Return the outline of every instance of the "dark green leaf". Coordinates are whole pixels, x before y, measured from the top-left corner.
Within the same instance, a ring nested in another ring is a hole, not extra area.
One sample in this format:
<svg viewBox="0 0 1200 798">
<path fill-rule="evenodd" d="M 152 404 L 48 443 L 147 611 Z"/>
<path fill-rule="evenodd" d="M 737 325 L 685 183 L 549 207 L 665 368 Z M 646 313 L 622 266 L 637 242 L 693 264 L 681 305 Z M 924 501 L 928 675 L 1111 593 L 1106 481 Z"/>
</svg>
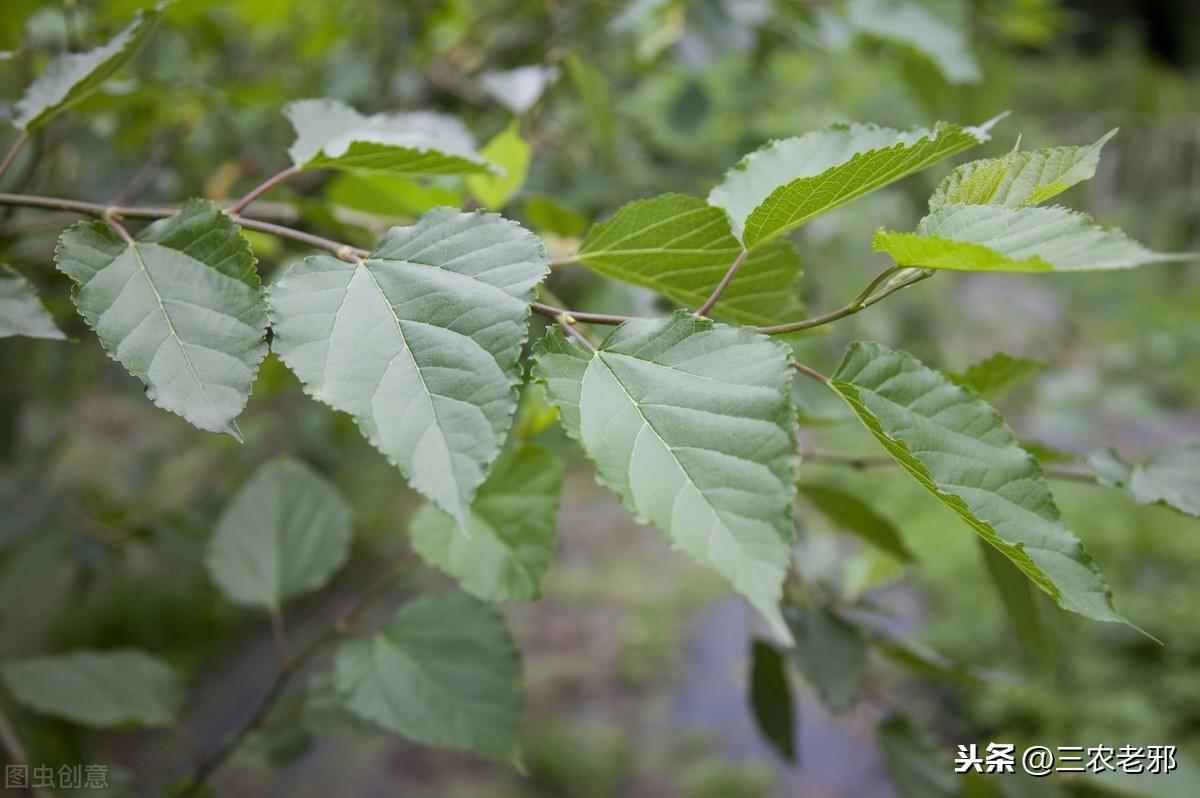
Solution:
<svg viewBox="0 0 1200 798">
<path fill-rule="evenodd" d="M 799 487 L 800 494 L 840 529 L 856 534 L 881 549 L 903 560 L 912 560 L 912 554 L 905 546 L 895 525 L 877 513 L 868 505 L 856 496 L 826 485 L 802 483 Z"/>
<path fill-rule="evenodd" d="M 783 659 L 775 647 L 763 641 L 754 641 L 751 654 L 752 658 L 750 678 L 750 703 L 760 733 L 783 758 L 790 762 L 796 762 L 794 702 Z"/>
<path fill-rule="evenodd" d="M 1061 653 L 1063 645 L 1061 622 L 1054 615 L 1061 612 L 1018 568 L 996 549 L 981 540 L 980 544 L 987 570 L 998 592 L 1010 623 L 1018 638 L 1027 651 L 1045 665 L 1051 665 Z"/>
<path fill-rule="evenodd" d="M 879 740 L 893 785 L 900 798 L 958 798 L 963 795 L 964 777 L 955 773 L 953 761 L 931 737 L 905 717 L 895 716 L 880 724 L 877 730 Z"/>
<path fill-rule="evenodd" d="M 841 712 L 850 708 L 856 701 L 867 667 L 867 648 L 859 631 L 838 617 L 827 607 L 807 607 L 792 605 L 787 608 L 787 620 L 795 639 L 795 648 L 791 653 L 792 659 L 807 682 L 832 711 Z"/>
</svg>

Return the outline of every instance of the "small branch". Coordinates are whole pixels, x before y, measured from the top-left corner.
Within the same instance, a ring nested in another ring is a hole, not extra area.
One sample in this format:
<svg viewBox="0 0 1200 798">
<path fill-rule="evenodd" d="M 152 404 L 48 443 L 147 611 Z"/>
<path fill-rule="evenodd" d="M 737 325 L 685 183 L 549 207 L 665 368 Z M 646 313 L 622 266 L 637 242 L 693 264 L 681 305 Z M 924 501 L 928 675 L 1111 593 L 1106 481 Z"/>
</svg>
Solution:
<svg viewBox="0 0 1200 798">
<path fill-rule="evenodd" d="M 533 311 L 556 320 L 563 314 L 567 314 L 576 322 L 612 325 L 618 325 L 630 320 L 634 317 L 616 315 L 580 312 L 569 310 L 538 302 L 533 302 L 530 307 Z"/>
<path fill-rule="evenodd" d="M 245 228 L 267 233 L 280 237 L 289 239 L 332 252 L 341 259 L 353 262 L 367 258 L 370 254 L 368 250 L 354 247 L 338 242 L 291 228 L 264 221 L 240 216 L 230 216 L 236 223 Z"/>
<path fill-rule="evenodd" d="M 870 457 L 823 450 L 805 450 L 801 452 L 803 461 L 807 463 L 819 463 L 842 466 L 864 471 L 873 469 L 893 467 L 897 465 L 896 461 L 889 457 Z M 1100 485 L 1093 471 L 1084 466 L 1058 465 L 1043 465 L 1042 470 L 1048 478 L 1081 482 L 1096 485 Z"/>
<path fill-rule="evenodd" d="M 581 343 L 593 353 L 598 351 L 597 347 L 590 342 L 583 334 L 574 328 L 575 320 L 568 313 L 563 312 L 556 318 L 562 330 L 568 335 Z"/>
<path fill-rule="evenodd" d="M 10 766 L 15 766 L 27 772 L 29 765 L 26 749 L 11 724 L 7 715 L 2 707 L 0 707 L 0 743 L 3 747 Z M 54 798 L 50 793 L 39 787 L 25 788 L 28 793 L 38 798 Z"/>
<path fill-rule="evenodd" d="M 1047 476 L 1056 479 L 1075 481 L 1094 484 L 1100 484 L 1095 472 L 1085 466 L 1055 465 L 1043 465 L 1042 469 Z"/>
<path fill-rule="evenodd" d="M 280 607 L 272 607 L 269 613 L 270 622 L 272 634 L 272 638 L 276 653 L 281 669 L 289 669 L 291 660 L 282 613 Z"/>
<path fill-rule="evenodd" d="M 120 222 L 117 214 L 113 213 L 105 213 L 104 220 L 109 227 L 129 246 L 134 246 L 135 242 L 132 236 Z"/>
<path fill-rule="evenodd" d="M 828 385 L 831 379 L 814 369 L 799 362 L 794 360 L 789 363 L 792 368 L 824 385 Z"/>
<path fill-rule="evenodd" d="M 853 300 L 842 308 L 811 318 L 795 322 L 758 328 L 760 333 L 771 335 L 798 331 L 818 327 L 854 314 L 880 301 L 895 292 L 932 276 L 933 270 L 923 270 L 913 277 L 890 285 L 877 293 L 872 293 L 885 281 L 907 267 L 893 266 L 880 274 Z"/>
<path fill-rule="evenodd" d="M 0 164 L 0 177 L 3 177 L 21 149 L 29 140 L 30 134 L 27 130 L 23 130 L 14 143 Z"/>
<path fill-rule="evenodd" d="M 256 199 L 271 189 L 284 182 L 301 171 L 299 166 L 294 165 L 269 178 L 253 189 L 226 211 L 232 216 L 237 216 Z"/>
<path fill-rule="evenodd" d="M 172 731 L 191 752 L 196 762 L 198 767 L 205 763 L 206 757 L 203 748 L 190 729 L 184 724 L 176 720 L 171 722 L 168 728 Z"/>
<path fill-rule="evenodd" d="M 706 316 L 710 312 L 744 263 L 750 251 L 743 249 L 704 304 L 696 312 L 697 316 Z"/>
<path fill-rule="evenodd" d="M 569 256 L 562 256 L 549 259 L 548 265 L 552 269 L 579 262 L 579 258 L 578 255 L 573 255 Z"/>
<path fill-rule="evenodd" d="M 416 558 L 409 553 L 398 562 L 358 600 L 354 606 L 280 669 L 248 720 L 240 727 L 209 757 L 202 757 L 192 774 L 177 794 L 179 798 L 196 795 L 207 781 L 229 758 L 251 733 L 262 727 L 275 703 L 295 674 L 339 638 L 350 633 L 354 626 L 394 583 L 417 564 Z"/>
</svg>

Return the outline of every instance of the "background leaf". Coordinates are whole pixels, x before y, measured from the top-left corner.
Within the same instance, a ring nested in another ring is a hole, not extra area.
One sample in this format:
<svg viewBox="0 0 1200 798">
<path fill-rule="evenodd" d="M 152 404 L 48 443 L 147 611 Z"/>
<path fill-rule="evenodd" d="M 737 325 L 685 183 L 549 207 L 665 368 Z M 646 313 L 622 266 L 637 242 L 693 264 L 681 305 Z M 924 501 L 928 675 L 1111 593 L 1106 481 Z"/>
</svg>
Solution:
<svg viewBox="0 0 1200 798">
<path fill-rule="evenodd" d="M 212 203 L 197 199 L 187 202 L 178 215 L 150 224 L 128 245 L 103 222 L 79 222 L 61 235 L 56 253 L 57 266 L 76 283 L 73 301 L 110 356 L 147 385 L 147 396 L 158 406 L 178 414 L 200 429 L 229 434 L 241 440 L 234 418 L 243 410 L 267 347 L 264 341 L 267 315 L 253 256 L 237 226 Z"/>
<path fill-rule="evenodd" d="M 490 96 L 514 114 L 521 115 L 530 110 L 542 96 L 547 88 L 557 81 L 561 70 L 556 66 L 529 65 L 508 70 L 483 72 L 479 79 L 482 89 Z"/>
<path fill-rule="evenodd" d="M 563 461 L 542 449 L 527 447 L 504 452 L 496 461 L 472 503 L 468 536 L 462 535 L 451 517 L 428 503 L 421 507 L 410 522 L 409 529 L 413 548 L 424 560 L 454 577 L 465 591 L 485 601 L 498 602 L 528 601 L 540 596 L 540 582 L 550 564 L 557 537 L 557 521 L 562 484 Z"/>
<path fill-rule="evenodd" d="M 52 317 L 39 298 L 33 286 L 18 272 L 6 264 L 0 262 L 0 338 L 15 336 L 61 340 L 67 337 L 57 328 Z"/>
<path fill-rule="evenodd" d="M 483 157 L 504 171 L 504 175 L 472 175 L 467 178 L 467 187 L 485 209 L 500 211 L 514 195 L 518 193 L 525 183 L 532 154 L 531 148 L 520 136 L 517 124 L 514 120 L 502 131 L 490 140 L 481 153 Z"/>
<path fill-rule="evenodd" d="M 945 375 L 953 382 L 962 387 L 971 389 L 986 399 L 992 399 L 1003 394 L 1044 371 L 1048 365 L 1043 361 L 998 352 L 984 360 L 972 365 L 964 372 L 956 374 L 952 373 Z"/>
<path fill-rule="evenodd" d="M 826 485 L 803 483 L 798 488 L 801 495 L 840 529 L 853 533 L 881 549 L 903 560 L 912 560 L 912 555 L 903 542 L 898 530 L 892 522 L 880 515 L 872 508 L 856 496 Z"/>
<path fill-rule="evenodd" d="M 39 712 L 93 727 L 136 726 L 166 726 L 173 722 L 184 698 L 183 686 L 177 674 L 164 662 L 139 650 L 122 649 L 105 651 L 80 650 L 61 655 L 12 660 L 0 666 L 6 685 L 17 701 Z"/>
<path fill-rule="evenodd" d="M 346 560 L 351 535 L 352 517 L 349 506 L 334 486 L 303 463 L 287 458 L 277 458 L 261 466 L 227 505 L 209 542 L 206 562 L 210 575 L 227 598 L 241 604 L 275 609 L 292 597 L 321 588 Z"/>
<path fill-rule="evenodd" d="M 641 522 L 655 523 L 668 540 L 729 580 L 764 616 L 780 640 L 791 641 L 777 604 L 790 559 L 792 531 L 791 510 L 797 461 L 788 348 L 744 328 L 738 331 L 679 311 L 668 321 L 626 321 L 611 334 L 593 354 L 553 328 L 537 346 L 535 375 L 546 384 L 549 400 L 559 407 L 564 426 L 596 464 L 599 479 L 614 491 Z"/>
<path fill-rule="evenodd" d="M 134 56 L 151 35 L 162 16 L 162 11 L 169 3 L 163 2 L 151 8 L 139 10 L 130 24 L 105 44 L 85 53 L 65 53 L 58 56 L 47 65 L 16 103 L 14 123 L 19 129 L 32 130 L 45 124 L 54 117 L 85 99 Z"/>
<path fill-rule="evenodd" d="M 1010 624 L 1024 647 L 1045 666 L 1051 666 L 1061 653 L 1063 645 L 1063 631 L 1062 619 L 1054 615 L 1061 612 L 1052 603 L 1045 593 L 1039 590 L 1018 568 L 996 549 L 981 540 L 980 547 L 988 573 L 1000 597 Z"/>
<path fill-rule="evenodd" d="M 1125 622 L 1113 609 L 1107 585 L 1080 542 L 1064 525 L 1039 464 L 1020 447 L 1000 415 L 983 400 L 972 396 L 908 354 L 873 343 L 854 342 L 830 383 L 895 460 L 941 501 L 1009 559 L 1064 608 L 1096 620 Z"/>
<path fill-rule="evenodd" d="M 338 652 L 334 664 L 334 680 L 350 711 L 368 721 L 422 744 L 469 750 L 489 758 L 505 760 L 516 757 L 523 698 L 521 668 L 515 648 L 500 616 L 489 607 L 463 595 L 415 598 L 400 609 L 386 627 L 369 639 L 348 641 Z"/>
<path fill-rule="evenodd" d="M 857 699 L 867 667 L 867 650 L 864 640 L 857 630 L 837 616 L 827 607 L 807 607 L 792 605 L 787 608 L 786 618 L 795 638 L 795 647 L 790 656 L 805 680 L 832 711 L 841 712 L 851 708 Z"/>
<path fill-rule="evenodd" d="M 904 716 L 893 716 L 877 726 L 877 735 L 893 785 L 900 798 L 958 798 L 964 795 L 964 776 L 954 773 L 954 764 L 933 739 Z"/>
<path fill-rule="evenodd" d="M 414 112 L 365 116 L 340 101 L 326 99 L 292 101 L 284 110 L 298 137 L 288 152 L 295 165 L 304 169 L 327 168 L 384 173 L 400 176 L 452 175 L 494 171 L 484 157 L 476 151 L 473 139 L 461 121 L 448 115 L 432 112 Z"/>
<path fill-rule="evenodd" d="M 767 144 L 732 167 L 710 194 L 707 202 L 727 210 L 734 230 L 748 248 L 781 235 L 826 212 L 988 139 L 989 123 L 979 127 L 965 127 L 939 122 L 934 129 L 897 130 L 866 124 L 839 125 Z"/>
<path fill-rule="evenodd" d="M 777 649 L 767 642 L 757 640 L 752 643 L 751 658 L 751 670 L 749 682 L 751 707 L 760 733 L 783 758 L 790 762 L 796 762 L 795 715 L 795 706 L 782 657 Z"/>
<path fill-rule="evenodd" d="M 576 256 L 582 264 L 603 275 L 651 289 L 689 308 L 697 308 L 705 302 L 743 249 L 732 233 L 725 213 L 699 199 L 679 194 L 665 194 L 651 199 L 637 200 L 622 206 L 610 220 L 591 227 Z M 710 314 L 733 322 L 762 326 L 797 320 L 805 316 L 799 296 L 800 257 L 788 242 L 780 241 L 753 250 Z"/>
<path fill-rule="evenodd" d="M 506 437 L 515 410 L 521 371 L 518 359 L 527 334 L 527 319 L 534 286 L 548 271 L 545 253 L 535 236 L 498 215 L 438 208 L 425 215 L 412 227 L 392 228 L 366 260 L 353 265 L 325 255 L 294 264 L 270 289 L 275 351 L 303 382 L 309 395 L 352 415 L 367 438 L 406 474 L 413 487 L 454 517 L 461 529 L 467 529 L 470 502 Z"/>
<path fill-rule="evenodd" d="M 901 44 L 930 59 L 947 81 L 958 84 L 977 83 L 983 78 L 978 63 L 971 50 L 969 38 L 970 22 L 968 14 L 956 0 L 938 3 L 927 0 L 850 0 L 847 8 L 851 23 L 858 32 L 880 39 Z"/>
<path fill-rule="evenodd" d="M 1111 449 L 1090 457 L 1090 464 L 1102 483 L 1122 487 L 1135 501 L 1145 504 L 1163 504 L 1185 514 L 1200 517 L 1200 440 L 1187 440 L 1177 442 L 1156 452 L 1142 464 L 1131 464 L 1123 460 Z"/>
<path fill-rule="evenodd" d="M 570 83 L 582 103 L 586 120 L 586 133 L 605 161 L 611 163 L 615 157 L 616 137 L 616 127 L 613 111 L 616 105 L 612 89 L 605 75 L 582 60 L 577 53 L 569 53 L 564 61 Z"/>
</svg>

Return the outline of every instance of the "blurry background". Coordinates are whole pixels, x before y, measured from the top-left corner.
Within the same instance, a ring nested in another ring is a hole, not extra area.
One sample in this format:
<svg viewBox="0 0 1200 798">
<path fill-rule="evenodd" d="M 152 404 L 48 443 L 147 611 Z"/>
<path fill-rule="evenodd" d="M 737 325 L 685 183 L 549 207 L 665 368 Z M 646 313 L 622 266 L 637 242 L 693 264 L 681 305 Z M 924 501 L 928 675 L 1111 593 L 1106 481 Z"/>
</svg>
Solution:
<svg viewBox="0 0 1200 798">
<path fill-rule="evenodd" d="M 534 152 L 526 186 L 504 210 L 568 255 L 587 227 L 629 200 L 673 190 L 703 196 L 731 164 L 766 141 L 849 120 L 905 127 L 946 119 L 971 125 L 1012 110 L 973 158 L 1052 145 L 1091 143 L 1116 126 L 1096 177 L 1062 199 L 1158 250 L 1200 251 L 1200 6 L 1192 2 L 1009 0 L 635 0 L 631 2 L 414 0 L 316 4 L 190 0 L 176 4 L 146 50 L 96 97 L 45 130 L 5 178 L 3 188 L 99 201 L 176 202 L 188 196 L 235 197 L 286 165 L 292 131 L 278 111 L 290 99 L 336 96 L 365 112 L 430 108 L 461 115 L 483 143 L 515 119 Z M 1054 613 L 1045 645 L 1021 646 L 995 594 L 972 532 L 902 474 L 810 465 L 896 522 L 918 562 L 906 570 L 816 520 L 800 524 L 802 571 L 828 590 L 873 600 L 900 632 L 986 680 L 975 684 L 921 676 L 873 657 L 857 707 L 834 716 L 799 681 L 800 764 L 787 766 L 756 735 L 744 693 L 753 618 L 719 581 L 635 526 L 565 439 L 548 430 L 542 442 L 571 457 L 557 554 L 540 602 L 505 610 L 523 654 L 529 693 L 525 746 L 529 777 L 475 759 L 346 731 L 252 751 L 215 781 L 219 795 L 672 797 L 800 796 L 822 798 L 893 795 L 872 727 L 881 714 L 902 708 L 950 753 L 958 743 L 1177 744 L 1184 771 L 1200 763 L 1200 523 L 1093 486 L 1055 483 L 1063 513 L 1108 577 L 1120 612 L 1165 643 Z M 276 359 L 268 356 L 241 425 L 247 443 L 202 433 L 147 403 L 138 385 L 90 339 L 52 262 L 54 239 L 72 217 L 0 209 L 0 258 L 29 274 L 75 343 L 0 340 L 0 658 L 79 647 L 145 646 L 195 676 L 186 718 L 209 747 L 242 716 L 275 668 L 266 623 L 221 601 L 202 568 L 203 545 L 223 504 L 259 463 L 282 451 L 304 458 L 336 482 L 356 508 L 355 562 L 329 589 L 288 611 L 292 636 L 321 628 L 405 541 L 406 520 L 420 503 L 346 418 L 310 400 Z M 1200 272 L 1184 264 L 1121 273 L 1037 276 L 943 274 L 797 345 L 803 360 L 828 372 L 849 340 L 870 338 L 912 351 L 933 367 L 957 371 L 999 349 L 1048 361 L 1049 369 L 999 402 L 1020 438 L 1081 454 L 1112 444 L 1133 459 L 1177 438 L 1200 436 Z M 876 227 L 911 229 L 947 164 L 816 220 L 794 236 L 805 258 L 804 299 L 814 314 L 843 305 L 886 264 L 868 245 Z M 314 173 L 271 195 L 264 207 L 321 234 L 366 246 L 377 231 L 463 197 L 461 185 Z M 120 28 L 143 2 L 4 0 L 0 23 L 0 119 L 52 53 L 92 47 Z M 157 789 L 187 767 L 187 751 L 169 734 L 86 732 L 10 709 L 38 762 L 107 762 L 134 772 L 138 791 Z M 556 272 L 550 287 L 576 309 L 650 312 L 655 299 L 571 267 Z M 831 404 L 800 385 L 812 421 L 803 436 L 825 448 L 879 455 L 865 434 L 830 421 Z M 1005 796 L 1109 795 L 1092 783 L 1010 778 L 978 789 Z M 1173 780 L 1131 779 L 1117 795 L 1200 795 L 1200 784 L 1185 773 Z M 270 237 L 251 236 L 265 280 L 302 254 Z M 449 580 L 425 569 L 407 587 L 441 590 Z M 921 795 L 956 794 L 934 779 Z"/>
</svg>

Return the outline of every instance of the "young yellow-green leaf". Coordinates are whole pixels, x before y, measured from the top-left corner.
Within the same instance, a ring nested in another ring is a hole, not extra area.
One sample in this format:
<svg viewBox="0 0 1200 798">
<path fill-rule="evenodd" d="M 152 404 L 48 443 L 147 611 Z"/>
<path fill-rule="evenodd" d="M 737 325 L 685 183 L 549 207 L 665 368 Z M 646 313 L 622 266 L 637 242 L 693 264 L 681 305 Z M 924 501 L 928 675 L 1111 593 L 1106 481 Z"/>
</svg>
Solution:
<svg viewBox="0 0 1200 798">
<path fill-rule="evenodd" d="M 306 169 L 328 168 L 406 176 L 452 175 L 490 172 L 495 170 L 475 149 L 474 141 L 462 122 L 456 118 L 433 112 L 417 112 L 364 116 L 354 109 L 338 101 L 325 99 L 293 101 L 283 110 L 298 135 L 288 153 L 296 166 Z"/>
<path fill-rule="evenodd" d="M 973 390 L 986 399 L 991 399 L 1003 394 L 1045 370 L 1047 364 L 1039 360 L 1009 355 L 1003 352 L 998 352 L 984 360 L 974 364 L 961 374 L 950 373 L 945 374 L 951 381 L 963 387 Z"/>
<path fill-rule="evenodd" d="M 1145 504 L 1163 504 L 1183 513 L 1200 517 L 1200 440 L 1187 440 L 1178 442 L 1156 452 L 1142 464 L 1129 464 L 1111 450 L 1100 452 L 1090 458 L 1090 463 L 1100 482 L 1107 485 L 1123 487 L 1135 501 Z"/>
<path fill-rule="evenodd" d="M 939 122 L 932 130 L 920 129 L 901 131 L 867 124 L 837 125 L 792 138 L 774 141 L 747 156 L 730 170 L 708 196 L 708 202 L 727 211 L 735 234 L 750 248 L 789 232 L 813 218 L 986 140 L 993 121 L 978 127 L 965 127 Z"/>
<path fill-rule="evenodd" d="M 462 187 L 395 177 L 388 174 L 344 172 L 336 175 L 325 186 L 323 195 L 328 202 L 348 209 L 381 217 L 407 219 L 419 216 L 439 206 L 460 207 L 465 201 L 465 192 Z"/>
<path fill-rule="evenodd" d="M 1093 176 L 1097 168 L 1101 149 L 1118 132 L 1115 128 L 1092 145 L 1048 148 L 1029 152 L 1014 151 L 998 158 L 973 161 L 956 168 L 936 189 L 929 202 L 930 212 L 950 203 L 994 205 L 1013 208 L 1040 203 Z"/>
<path fill-rule="evenodd" d="M 851 24 L 859 33 L 905 46 L 928 58 L 949 82 L 959 84 L 980 82 L 982 76 L 979 66 L 970 48 L 969 35 L 969 22 L 956 0 L 931 8 L 929 0 L 850 0 L 847 8 Z M 946 13 L 959 9 L 959 14 Z"/>
<path fill-rule="evenodd" d="M 239 604 L 276 609 L 291 597 L 321 588 L 345 561 L 351 539 L 351 510 L 336 488 L 304 464 L 287 458 L 278 458 L 261 466 L 227 505 L 208 544 L 206 564 L 213 579 L 226 597 Z"/>
<path fill-rule="evenodd" d="M 879 514 L 858 497 L 827 485 L 805 483 L 799 486 L 799 493 L 840 529 L 853 533 L 901 560 L 913 560 L 912 555 L 903 542 L 897 529 L 893 523 Z"/>
<path fill-rule="evenodd" d="M 363 719 L 422 744 L 468 750 L 493 759 L 510 760 L 517 756 L 523 700 L 522 674 L 517 652 L 501 617 L 490 607 L 464 595 L 415 598 L 400 608 L 388 625 L 368 639 L 351 640 L 338 651 L 333 667 L 335 683 L 347 709 Z"/>
<path fill-rule="evenodd" d="M 243 410 L 266 349 L 267 314 L 253 255 L 236 225 L 212 203 L 194 198 L 177 215 L 148 225 L 130 245 L 102 222 L 80 222 L 61 234 L 56 252 L 57 266 L 77 284 L 72 299 L 111 357 L 147 385 L 147 396 L 158 406 L 178 414 L 198 428 L 241 438 L 233 419 Z"/>
<path fill-rule="evenodd" d="M 427 213 L 413 226 L 392 228 L 365 260 L 352 265 L 331 257 L 315 257 L 293 265 L 269 290 L 276 352 L 300 379 L 311 396 L 353 416 L 366 437 L 406 475 L 413 487 L 454 518 L 463 532 L 468 528 L 470 504 L 506 437 L 516 406 L 521 370 L 518 360 L 527 335 L 527 320 L 535 286 L 548 272 L 547 257 L 538 239 L 515 223 L 494 214 L 439 208 Z"/>
<path fill-rule="evenodd" d="M 1112 607 L 1109 588 L 1079 541 L 1063 523 L 1039 463 L 1020 446 L 1000 415 L 982 399 L 970 394 L 908 354 L 873 343 L 854 342 L 829 385 L 849 403 L 864 424 L 899 464 L 989 543 L 1007 557 L 1063 608 L 1096 620 L 1125 622 Z"/>
<path fill-rule="evenodd" d="M 629 321 L 616 328 L 594 354 L 553 327 L 537 346 L 535 376 L 546 384 L 549 400 L 560 408 L 562 423 L 596 465 L 599 480 L 616 493 L 640 521 L 658 526 L 669 542 L 726 578 L 765 617 L 779 640 L 791 641 L 778 606 L 791 556 L 792 510 L 797 463 L 788 348 L 747 328 L 735 329 L 677 311 L 671 319 Z"/>
<path fill-rule="evenodd" d="M 33 286 L 18 272 L 6 264 L 0 262 L 0 338 L 15 336 L 62 340 L 67 338 L 56 326 L 52 317 L 40 300 Z"/>
<path fill-rule="evenodd" d="M 105 44 L 86 53 L 65 53 L 52 60 L 27 89 L 16 105 L 14 123 L 17 127 L 30 131 L 45 124 L 57 115 L 77 104 L 97 90 L 104 82 L 133 57 L 154 31 L 167 3 L 160 3 L 152 8 L 139 10 L 130 24 Z"/>
<path fill-rule="evenodd" d="M 793 605 L 787 608 L 787 621 L 795 637 L 796 645 L 791 653 L 792 659 L 805 680 L 833 712 L 841 712 L 850 708 L 856 700 L 867 668 L 867 649 L 864 639 L 856 628 L 848 624 L 826 607 L 809 608 Z"/>
<path fill-rule="evenodd" d="M 611 219 L 591 228 L 581 245 L 577 257 L 580 262 L 602 275 L 654 290 L 693 310 L 704 303 L 743 249 L 732 233 L 726 213 L 700 199 L 679 194 L 665 194 L 654 198 L 634 201 L 622 206 Z M 733 323 L 764 326 L 798 320 L 805 316 L 799 296 L 800 257 L 787 241 L 779 241 L 753 250 L 710 314 Z"/>
<path fill-rule="evenodd" d="M 65 654 L 7 661 L 2 667 L 5 684 L 18 702 L 39 712 L 93 727 L 139 726 L 158 727 L 172 724 L 183 702 L 184 692 L 180 677 L 170 666 L 155 657 L 136 649 L 118 649 L 103 651 L 79 650 Z"/>
<path fill-rule="evenodd" d="M 514 121 L 485 145 L 482 156 L 505 171 L 502 176 L 484 175 L 472 175 L 467 178 L 467 187 L 485 209 L 500 211 L 523 186 L 527 177 L 532 154 L 531 148 L 520 136 L 517 123 Z"/>
<path fill-rule="evenodd" d="M 749 683 L 750 703 L 757 726 L 764 739 L 788 762 L 796 762 L 795 704 L 781 654 L 774 646 L 765 641 L 755 640 L 752 645 L 751 658 L 751 669 Z"/>
<path fill-rule="evenodd" d="M 562 460 L 544 450 L 528 447 L 505 452 L 495 462 L 487 479 L 480 487 L 472 504 L 468 538 L 460 534 L 453 519 L 429 503 L 421 507 L 410 522 L 409 530 L 413 549 L 427 562 L 455 577 L 465 591 L 485 601 L 498 602 L 528 601 L 540 596 L 540 582 L 550 564 L 556 541 L 557 518 L 562 487 Z"/>
<path fill-rule="evenodd" d="M 1099 270 L 1130 268 L 1149 264 L 1195 260 L 1197 255 L 1185 253 L 1156 253 L 1127 238 L 1120 230 L 1100 228 L 1086 215 L 1057 206 L 1009 208 L 995 206 L 952 203 L 940 207 L 919 221 L 915 233 L 875 232 L 873 251 L 889 253 L 900 266 L 968 271 L 1023 272 Z"/>
</svg>

